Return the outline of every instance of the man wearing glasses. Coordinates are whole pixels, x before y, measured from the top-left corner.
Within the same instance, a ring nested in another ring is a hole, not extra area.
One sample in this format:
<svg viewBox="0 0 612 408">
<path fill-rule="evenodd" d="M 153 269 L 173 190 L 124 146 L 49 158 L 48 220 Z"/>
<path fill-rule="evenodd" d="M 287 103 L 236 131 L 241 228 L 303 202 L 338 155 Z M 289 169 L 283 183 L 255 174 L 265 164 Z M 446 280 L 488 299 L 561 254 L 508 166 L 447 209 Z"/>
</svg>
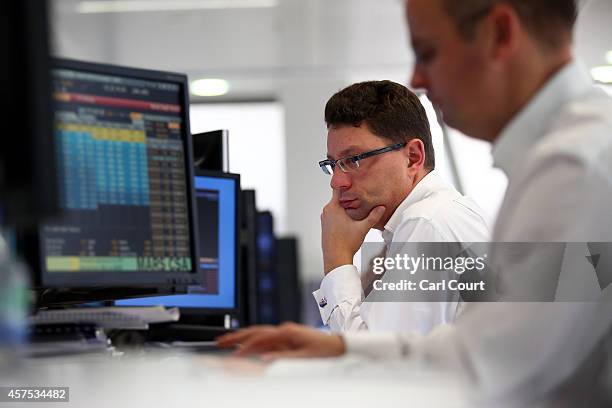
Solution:
<svg viewBox="0 0 612 408">
<path fill-rule="evenodd" d="M 385 256 L 389 259 L 401 254 L 403 242 L 489 242 L 489 232 L 481 210 L 474 201 L 460 194 L 435 172 L 435 160 L 429 124 L 425 111 L 417 96 L 402 85 L 389 81 L 371 81 L 351 85 L 332 96 L 325 107 L 325 120 L 328 128 L 327 145 L 327 159 L 319 163 L 322 170 L 331 177 L 332 199 L 322 211 L 322 244 L 325 276 L 319 289 L 314 294 L 324 323 L 336 332 L 363 330 L 377 331 L 406 330 L 426 334 L 439 325 L 454 322 L 460 302 L 458 291 L 432 292 L 431 297 L 414 301 L 410 292 L 402 292 L 403 302 L 367 301 L 372 297 L 365 297 L 371 288 L 368 284 L 374 276 L 371 271 L 361 280 L 357 269 L 353 264 L 353 257 L 362 245 L 369 230 L 373 228 L 381 230 L 386 247 Z"/>
</svg>

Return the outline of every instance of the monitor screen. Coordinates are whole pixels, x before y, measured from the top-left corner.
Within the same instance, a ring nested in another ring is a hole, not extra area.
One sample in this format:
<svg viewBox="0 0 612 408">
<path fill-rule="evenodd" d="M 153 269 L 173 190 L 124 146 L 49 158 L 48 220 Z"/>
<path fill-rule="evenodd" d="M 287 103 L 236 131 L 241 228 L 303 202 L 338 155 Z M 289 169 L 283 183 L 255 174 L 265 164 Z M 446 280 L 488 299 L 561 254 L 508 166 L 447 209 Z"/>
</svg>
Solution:
<svg viewBox="0 0 612 408">
<path fill-rule="evenodd" d="M 42 287 L 140 286 L 196 284 L 202 280 L 198 277 L 194 207 L 192 184 L 193 176 L 187 109 L 187 80 L 185 75 L 73 61 L 56 60 L 51 71 L 54 112 L 55 149 L 58 161 L 57 177 L 62 216 L 41 226 L 37 235 Z"/>
<path fill-rule="evenodd" d="M 222 173 L 197 171 L 194 183 L 198 214 L 199 246 L 200 252 L 199 268 L 204 277 L 202 286 L 190 286 L 187 295 L 179 295 L 143 298 L 116 301 L 115 304 L 121 306 L 142 306 L 161 305 L 169 307 L 179 307 L 187 309 L 219 309 L 228 310 L 237 308 L 238 290 L 238 242 L 239 238 L 238 201 L 240 189 L 240 180 L 238 175 Z"/>
</svg>

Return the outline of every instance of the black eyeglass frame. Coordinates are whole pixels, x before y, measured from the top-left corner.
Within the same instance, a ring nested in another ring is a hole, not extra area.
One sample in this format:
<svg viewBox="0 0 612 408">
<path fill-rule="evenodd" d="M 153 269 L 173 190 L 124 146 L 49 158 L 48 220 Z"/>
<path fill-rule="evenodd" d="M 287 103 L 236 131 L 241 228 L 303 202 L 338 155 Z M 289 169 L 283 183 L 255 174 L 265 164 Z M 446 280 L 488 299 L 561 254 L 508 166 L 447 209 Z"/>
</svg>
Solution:
<svg viewBox="0 0 612 408">
<path fill-rule="evenodd" d="M 319 166 L 325 174 L 332 175 L 337 163 L 341 161 L 350 161 L 357 164 L 358 168 L 358 162 L 361 160 L 378 155 L 393 151 L 398 150 L 406 146 L 408 142 L 403 142 L 366 152 L 353 156 L 342 158 L 335 160 L 328 159 L 319 161 Z M 330 166 L 332 170 L 332 174 L 327 170 L 327 166 Z M 347 173 L 347 171 L 341 166 L 339 166 L 343 172 Z"/>
</svg>

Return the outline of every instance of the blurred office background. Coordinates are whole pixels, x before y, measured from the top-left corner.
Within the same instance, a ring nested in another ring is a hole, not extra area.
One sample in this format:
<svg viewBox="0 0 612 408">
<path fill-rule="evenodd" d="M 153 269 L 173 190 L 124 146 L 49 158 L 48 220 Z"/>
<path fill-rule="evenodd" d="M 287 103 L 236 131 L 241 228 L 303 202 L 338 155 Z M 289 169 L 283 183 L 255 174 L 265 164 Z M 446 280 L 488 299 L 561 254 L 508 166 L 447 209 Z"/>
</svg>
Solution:
<svg viewBox="0 0 612 408">
<path fill-rule="evenodd" d="M 352 83 L 365 80 L 388 79 L 408 84 L 413 61 L 400 0 L 51 0 L 52 14 L 53 54 L 60 57 L 188 73 L 193 93 L 191 97 L 191 128 L 193 133 L 222 128 L 230 130 L 230 170 L 241 174 L 243 187 L 256 189 L 259 209 L 273 212 L 277 236 L 293 235 L 299 238 L 300 269 L 306 290 L 317 286 L 322 276 L 319 214 L 330 195 L 329 178 L 321 173 L 316 163 L 326 155 L 326 131 L 323 119 L 323 105 L 333 93 Z M 492 225 L 506 187 L 505 175 L 492 167 L 489 144 L 470 139 L 449 128 L 444 133 L 437 123 L 434 110 L 423 96 L 432 124 L 439 172 L 462 191 L 471 196 L 486 210 Z M 612 26 L 609 21 L 612 10 L 612 0 L 584 0 L 581 5 L 576 37 L 577 52 L 603 87 L 612 93 L 612 72 Z M 304 298 L 305 322 L 317 324 L 316 305 L 307 293 Z M 197 82 L 203 79 L 217 79 L 223 81 Z"/>
</svg>

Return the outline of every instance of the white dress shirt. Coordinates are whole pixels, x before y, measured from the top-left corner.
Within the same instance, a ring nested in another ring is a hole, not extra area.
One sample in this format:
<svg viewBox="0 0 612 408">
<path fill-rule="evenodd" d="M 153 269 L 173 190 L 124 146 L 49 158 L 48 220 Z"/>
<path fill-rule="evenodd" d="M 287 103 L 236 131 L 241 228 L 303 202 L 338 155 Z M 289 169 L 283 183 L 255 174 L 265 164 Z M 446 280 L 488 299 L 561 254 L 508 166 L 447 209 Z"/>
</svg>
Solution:
<svg viewBox="0 0 612 408">
<path fill-rule="evenodd" d="M 457 315 L 459 300 L 459 293 L 450 291 L 444 294 L 444 301 L 414 302 L 416 301 L 392 302 L 369 301 L 365 298 L 359 271 L 354 265 L 343 265 L 333 270 L 324 277 L 320 289 L 313 293 L 318 305 L 323 322 L 336 332 L 361 330 L 380 331 L 413 331 L 425 334 L 441 324 L 452 323 Z M 401 249 L 401 245 L 389 245 L 393 243 L 420 242 L 489 242 L 490 236 L 483 212 L 473 200 L 460 194 L 454 187 L 445 182 L 433 171 L 424 177 L 398 207 L 387 223 L 382 234 L 387 248 L 386 257 L 394 257 Z"/>
<path fill-rule="evenodd" d="M 494 229 L 493 240 L 497 242 L 535 241 L 546 242 L 612 242 L 612 99 L 592 85 L 589 75 L 576 63 L 570 63 L 557 73 L 508 124 L 498 138 L 493 150 L 495 164 L 507 173 L 509 186 Z M 612 325 L 612 295 L 609 287 L 593 290 L 591 277 L 587 274 L 580 274 L 584 279 L 581 296 L 591 296 L 591 302 L 503 303 L 470 304 L 454 326 L 426 337 L 411 334 L 345 335 L 348 352 L 390 357 L 402 356 L 436 364 L 449 365 L 464 372 L 487 394 L 496 398 L 512 395 L 533 398 L 545 395 L 572 377 L 586 358 L 606 336 Z M 509 259 L 497 259 L 502 268 L 501 278 L 509 282 L 513 276 L 524 275 L 536 285 L 541 279 L 539 267 L 528 259 L 516 264 Z M 556 296 L 563 296 L 562 276 Z M 587 264 L 576 267 L 589 269 Z"/>
</svg>

